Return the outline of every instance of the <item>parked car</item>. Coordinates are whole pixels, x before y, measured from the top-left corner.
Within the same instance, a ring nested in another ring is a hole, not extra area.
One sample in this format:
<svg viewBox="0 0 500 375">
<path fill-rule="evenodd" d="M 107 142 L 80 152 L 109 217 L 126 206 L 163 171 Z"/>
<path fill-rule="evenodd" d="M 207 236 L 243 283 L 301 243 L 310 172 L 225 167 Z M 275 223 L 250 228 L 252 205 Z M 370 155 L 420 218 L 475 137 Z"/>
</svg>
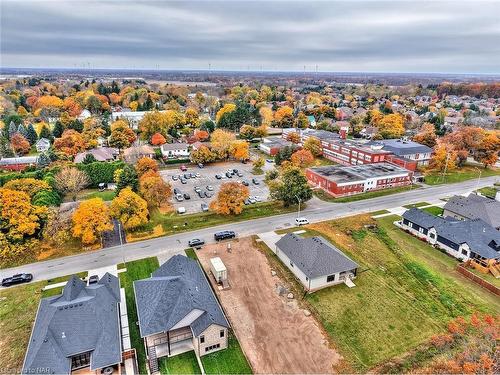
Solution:
<svg viewBox="0 0 500 375">
<path fill-rule="evenodd" d="M 178 180 L 178 176 L 176 175 L 172 175 L 172 179 L 173 181 L 177 181 Z"/>
<path fill-rule="evenodd" d="M 204 168 L 204 164 L 202 163 L 198 163 L 198 167 L 200 168 Z"/>
<path fill-rule="evenodd" d="M 190 178 L 196 178 L 197 177 L 196 173 L 191 173 L 190 176 Z"/>
<path fill-rule="evenodd" d="M 195 177 L 198 178 L 202 177 L 201 176 L 201 174 L 199 173 L 195 173 Z"/>
<path fill-rule="evenodd" d="M 207 188 L 206 189 L 209 191 L 213 191 L 214 190 L 213 186 L 209 185 L 205 187 Z"/>
<path fill-rule="evenodd" d="M 190 195 L 188 193 L 184 193 L 183 196 L 185 200 L 189 200 L 190 199 Z"/>
<path fill-rule="evenodd" d="M 181 171 L 187 171 L 187 167 L 185 165 L 181 165 L 180 168 Z"/>
<path fill-rule="evenodd" d="M 176 200 L 179 202 L 183 201 L 184 200 L 184 196 L 180 193 L 179 193 L 175 195 Z"/>
<path fill-rule="evenodd" d="M 245 180 L 244 179 L 241 183 L 245 186 L 249 186 L 249 183 Z"/>
<path fill-rule="evenodd" d="M 248 198 L 249 203 L 252 204 L 256 203 L 256 200 L 254 198 L 250 197 L 251 198 Z"/>
<path fill-rule="evenodd" d="M 232 178 L 232 174 L 230 172 L 226 172 L 226 174 L 225 174 L 227 178 Z"/>
<path fill-rule="evenodd" d="M 176 188 L 174 188 L 173 193 L 174 191 L 174 195 L 181 194 L 181 193 L 180 189 Z"/>
<path fill-rule="evenodd" d="M 238 172 L 237 175 L 239 177 L 243 177 L 243 173 L 242 172 Z"/>
<path fill-rule="evenodd" d="M 261 183 L 255 178 L 252 178 L 252 180 L 253 184 L 258 185 Z"/>
<path fill-rule="evenodd" d="M 213 193 L 208 191 L 206 192 L 205 193 L 205 197 L 209 198 L 213 197 Z"/>
<path fill-rule="evenodd" d="M 304 225 L 310 224 L 309 223 L 309 222 L 306 218 L 302 217 L 299 217 L 295 219 L 295 224 L 299 226 Z"/>
<path fill-rule="evenodd" d="M 199 239 L 197 238 L 195 239 L 189 240 L 188 243 L 189 247 L 200 247 L 205 244 L 205 241 L 203 239 Z"/>
<path fill-rule="evenodd" d="M 181 179 L 180 180 L 182 184 L 187 184 L 187 180 L 183 178 Z"/>
<path fill-rule="evenodd" d="M 204 198 L 205 196 L 204 191 L 201 190 L 197 192 L 197 193 L 199 197 L 200 198 Z"/>
<path fill-rule="evenodd" d="M 215 177 L 217 179 L 222 179 L 222 176 L 220 174 L 216 174 Z"/>
<path fill-rule="evenodd" d="M 99 276 L 97 275 L 93 275 L 89 277 L 88 281 L 88 285 L 89 285 L 93 284 L 98 283 L 99 279 Z"/>
<path fill-rule="evenodd" d="M 189 173 L 187 173 L 183 175 L 184 179 L 186 179 L 186 180 L 191 178 L 191 174 Z"/>
<path fill-rule="evenodd" d="M 201 188 L 197 186 L 195 186 L 194 189 L 195 192 L 197 193 L 201 191 Z"/>
<path fill-rule="evenodd" d="M 186 213 L 186 211 L 185 207 L 179 207 L 177 210 L 178 213 L 181 214 Z"/>
<path fill-rule="evenodd" d="M 235 238 L 236 236 L 235 232 L 233 231 L 222 231 L 214 234 L 214 239 L 217 241 L 222 241 L 220 240 Z"/>
<path fill-rule="evenodd" d="M 246 199 L 244 202 L 245 205 L 250 205 L 251 204 L 249 200 L 250 199 Z"/>
<path fill-rule="evenodd" d="M 233 176 L 235 173 L 236 175 L 239 173 L 238 169 L 233 169 L 232 172 Z"/>
<path fill-rule="evenodd" d="M 10 277 L 2 279 L 1 286 L 6 287 L 13 285 L 30 282 L 33 278 L 33 275 L 29 273 L 22 273 L 20 274 L 16 274 Z"/>
<path fill-rule="evenodd" d="M 208 204 L 204 202 L 202 202 L 201 205 L 201 209 L 203 212 L 207 212 L 209 209 Z"/>
<path fill-rule="evenodd" d="M 261 202 L 263 200 L 258 196 L 253 196 L 252 198 L 257 202 Z"/>
<path fill-rule="evenodd" d="M 266 159 L 266 162 L 270 163 L 274 163 L 274 160 L 272 159 Z"/>
</svg>

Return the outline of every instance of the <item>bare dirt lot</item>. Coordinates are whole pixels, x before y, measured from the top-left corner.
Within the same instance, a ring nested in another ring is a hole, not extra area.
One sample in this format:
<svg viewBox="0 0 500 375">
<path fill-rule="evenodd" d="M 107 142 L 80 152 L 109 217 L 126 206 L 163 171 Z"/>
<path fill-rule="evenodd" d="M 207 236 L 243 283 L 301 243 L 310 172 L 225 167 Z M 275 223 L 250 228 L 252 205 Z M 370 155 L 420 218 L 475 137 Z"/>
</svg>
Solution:
<svg viewBox="0 0 500 375">
<path fill-rule="evenodd" d="M 295 299 L 289 300 L 286 296 L 280 296 L 277 291 L 277 285 L 284 285 L 278 277 L 271 275 L 271 269 L 265 255 L 253 246 L 251 237 L 232 241 L 232 252 L 228 253 L 226 243 L 208 245 L 197 253 L 201 263 L 210 277 L 210 258 L 219 256 L 226 266 L 231 289 L 221 290 L 215 288 L 234 331 L 255 373 L 286 373 L 290 374 L 307 373 L 321 374 L 334 372 L 333 367 L 339 360 L 339 354 L 330 347 L 325 335 L 313 317 L 306 316 Z M 213 276 L 211 281 L 215 287 Z"/>
</svg>

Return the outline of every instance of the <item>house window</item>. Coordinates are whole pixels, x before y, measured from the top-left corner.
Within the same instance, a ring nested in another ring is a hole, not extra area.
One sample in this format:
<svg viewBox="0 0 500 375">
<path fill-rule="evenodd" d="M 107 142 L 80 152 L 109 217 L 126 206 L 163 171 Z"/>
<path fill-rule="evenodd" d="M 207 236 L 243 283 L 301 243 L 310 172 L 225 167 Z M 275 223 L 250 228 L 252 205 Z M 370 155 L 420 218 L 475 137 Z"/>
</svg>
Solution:
<svg viewBox="0 0 500 375">
<path fill-rule="evenodd" d="M 330 282 L 335 281 L 335 274 L 327 276 L 327 282 Z"/>
<path fill-rule="evenodd" d="M 203 343 L 205 342 L 205 340 L 204 336 L 200 336 L 200 343 L 204 344 Z"/>
<path fill-rule="evenodd" d="M 222 330 L 220 332 L 220 336 L 222 339 L 225 335 L 225 332 L 226 331 Z"/>
<path fill-rule="evenodd" d="M 74 370 L 89 366 L 90 364 L 90 352 L 86 352 L 72 357 L 71 360 L 71 369 Z"/>
<path fill-rule="evenodd" d="M 461 250 L 463 251 L 461 251 L 463 255 L 467 255 L 467 250 L 463 249 Z"/>
<path fill-rule="evenodd" d="M 216 349 L 220 348 L 220 343 L 217 344 L 213 345 L 212 345 L 205 348 L 205 352 L 208 352 L 213 350 Z"/>
</svg>

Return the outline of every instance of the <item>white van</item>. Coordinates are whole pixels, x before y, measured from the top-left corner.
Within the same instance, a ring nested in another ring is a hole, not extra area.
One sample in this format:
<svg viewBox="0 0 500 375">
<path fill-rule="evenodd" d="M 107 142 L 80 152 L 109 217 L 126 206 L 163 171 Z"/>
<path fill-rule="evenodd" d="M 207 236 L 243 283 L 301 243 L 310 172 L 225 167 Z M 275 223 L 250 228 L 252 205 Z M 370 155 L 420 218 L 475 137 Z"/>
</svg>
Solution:
<svg viewBox="0 0 500 375">
<path fill-rule="evenodd" d="M 177 211 L 179 214 L 183 214 L 187 212 L 186 211 L 185 207 L 178 207 Z"/>
<path fill-rule="evenodd" d="M 309 223 L 309 222 L 306 218 L 302 217 L 298 218 L 295 219 L 295 224 L 299 226 L 304 225 L 310 224 Z"/>
</svg>

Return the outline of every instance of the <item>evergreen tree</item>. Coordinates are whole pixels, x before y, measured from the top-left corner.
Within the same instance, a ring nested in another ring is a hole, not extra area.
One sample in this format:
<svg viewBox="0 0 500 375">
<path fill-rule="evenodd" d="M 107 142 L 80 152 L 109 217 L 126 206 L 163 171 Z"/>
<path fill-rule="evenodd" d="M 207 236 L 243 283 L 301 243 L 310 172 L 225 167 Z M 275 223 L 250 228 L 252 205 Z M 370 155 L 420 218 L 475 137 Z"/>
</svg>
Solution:
<svg viewBox="0 0 500 375">
<path fill-rule="evenodd" d="M 38 138 L 37 134 L 32 124 L 30 123 L 27 128 L 27 133 L 26 137 L 28 141 L 29 141 L 31 145 L 35 144 Z"/>
<path fill-rule="evenodd" d="M 38 158 L 37 164 L 40 168 L 44 168 L 48 166 L 51 162 L 51 159 L 47 153 L 41 153 Z"/>
<path fill-rule="evenodd" d="M 0 158 L 3 157 L 12 157 L 15 155 L 14 154 L 9 144 L 8 139 L 4 137 L 0 137 Z"/>
<path fill-rule="evenodd" d="M 8 132 L 9 139 L 11 139 L 14 134 L 17 133 L 17 127 L 16 125 L 12 120 L 9 125 Z"/>
<path fill-rule="evenodd" d="M 40 133 L 40 138 L 46 138 L 50 140 L 51 141 L 53 140 L 53 136 L 50 130 L 47 126 L 43 126 Z"/>
<path fill-rule="evenodd" d="M 111 86 L 111 92 L 113 93 L 117 93 L 117 95 L 120 91 L 120 89 L 117 83 L 113 80 Z"/>
<path fill-rule="evenodd" d="M 83 160 L 83 164 L 89 164 L 97 161 L 93 154 L 89 153 L 88 153 Z"/>
<path fill-rule="evenodd" d="M 59 120 L 57 121 L 56 122 L 52 133 L 55 138 L 59 138 L 61 137 L 63 132 L 64 132 L 64 127 L 60 121 Z"/>
<path fill-rule="evenodd" d="M 81 133 L 83 130 L 83 124 L 81 120 L 75 119 L 75 120 L 71 122 L 68 126 L 68 129 L 72 129 L 76 131 Z"/>
<path fill-rule="evenodd" d="M 135 192 L 137 192 L 139 185 L 137 172 L 133 166 L 127 164 L 122 170 L 119 176 L 117 183 L 116 194 L 117 194 L 124 188 L 128 186 Z"/>
<path fill-rule="evenodd" d="M 27 130 L 23 123 L 19 124 L 18 129 L 17 127 L 17 132 L 21 134 L 24 138 L 27 138 Z"/>
</svg>

